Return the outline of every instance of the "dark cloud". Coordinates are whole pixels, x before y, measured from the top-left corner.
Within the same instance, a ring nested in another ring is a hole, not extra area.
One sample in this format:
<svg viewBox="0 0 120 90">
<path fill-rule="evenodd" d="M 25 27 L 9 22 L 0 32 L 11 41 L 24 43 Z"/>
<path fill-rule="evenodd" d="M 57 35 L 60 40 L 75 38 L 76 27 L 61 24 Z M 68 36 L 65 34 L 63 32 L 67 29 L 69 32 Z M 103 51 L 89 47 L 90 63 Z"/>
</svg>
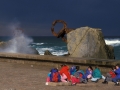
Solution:
<svg viewBox="0 0 120 90">
<path fill-rule="evenodd" d="M 119 26 L 120 18 L 120 9 L 119 11 L 120 5 L 120 0 L 1 0 L 0 3 L 0 28 L 1 30 L 0 35 L 5 35 L 8 29 L 6 29 L 6 25 L 7 27 L 11 22 L 15 22 L 17 21 L 21 23 L 21 28 L 23 28 L 26 34 L 31 35 L 52 35 L 50 31 L 51 25 L 51 24 L 54 20 L 59 19 L 65 20 L 70 28 L 77 28 L 83 26 L 88 26 L 97 28 L 101 28 L 105 36 L 118 36 L 120 35 L 119 31 L 120 25 Z"/>
</svg>

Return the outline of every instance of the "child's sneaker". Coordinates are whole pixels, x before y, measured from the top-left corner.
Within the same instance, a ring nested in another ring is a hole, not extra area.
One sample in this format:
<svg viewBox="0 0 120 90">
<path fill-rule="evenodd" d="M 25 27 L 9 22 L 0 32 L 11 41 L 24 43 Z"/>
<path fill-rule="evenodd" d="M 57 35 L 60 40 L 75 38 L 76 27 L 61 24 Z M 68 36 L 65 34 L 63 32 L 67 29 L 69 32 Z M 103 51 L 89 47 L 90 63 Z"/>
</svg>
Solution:
<svg viewBox="0 0 120 90">
<path fill-rule="evenodd" d="M 99 80 L 98 79 L 94 82 L 97 83 Z"/>
<path fill-rule="evenodd" d="M 46 82 L 45 85 L 48 85 L 48 82 Z"/>
<path fill-rule="evenodd" d="M 109 84 L 108 83 L 107 81 L 105 81 L 101 83 L 105 84 Z"/>
<path fill-rule="evenodd" d="M 119 85 L 118 81 L 115 85 L 115 86 L 119 86 Z"/>
<path fill-rule="evenodd" d="M 70 84 L 73 86 L 74 86 L 77 84 L 75 83 Z"/>
</svg>

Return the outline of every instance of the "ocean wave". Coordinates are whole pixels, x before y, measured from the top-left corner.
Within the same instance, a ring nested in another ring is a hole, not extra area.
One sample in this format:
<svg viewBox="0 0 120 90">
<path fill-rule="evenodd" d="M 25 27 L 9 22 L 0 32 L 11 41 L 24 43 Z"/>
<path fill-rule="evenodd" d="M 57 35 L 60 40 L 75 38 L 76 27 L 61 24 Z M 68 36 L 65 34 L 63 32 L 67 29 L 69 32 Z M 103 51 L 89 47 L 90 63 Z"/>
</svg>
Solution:
<svg viewBox="0 0 120 90">
<path fill-rule="evenodd" d="M 39 53 L 40 55 L 44 55 L 44 53 L 47 49 L 48 50 L 54 55 L 60 56 L 66 54 L 68 54 L 68 51 L 62 50 L 55 50 L 55 49 L 51 47 L 52 48 L 36 48 L 36 49 Z"/>
<path fill-rule="evenodd" d="M 120 45 L 120 39 L 105 39 L 105 41 L 107 45 L 118 46 Z"/>
<path fill-rule="evenodd" d="M 61 50 L 68 47 L 66 46 L 55 46 L 52 48 Z"/>
<path fill-rule="evenodd" d="M 69 51 L 60 50 L 62 51 L 57 51 L 51 53 L 54 55 L 61 56 L 69 53 L 67 52 Z"/>
<path fill-rule="evenodd" d="M 52 48 L 36 48 L 36 49 L 39 53 L 40 55 L 44 55 L 44 53 L 47 49 L 48 50 L 51 52 L 55 49 Z"/>
<path fill-rule="evenodd" d="M 46 50 L 53 51 L 53 48 L 37 48 L 35 49 L 45 51 Z"/>
<path fill-rule="evenodd" d="M 43 45 L 45 43 L 31 43 L 31 45 Z"/>
</svg>

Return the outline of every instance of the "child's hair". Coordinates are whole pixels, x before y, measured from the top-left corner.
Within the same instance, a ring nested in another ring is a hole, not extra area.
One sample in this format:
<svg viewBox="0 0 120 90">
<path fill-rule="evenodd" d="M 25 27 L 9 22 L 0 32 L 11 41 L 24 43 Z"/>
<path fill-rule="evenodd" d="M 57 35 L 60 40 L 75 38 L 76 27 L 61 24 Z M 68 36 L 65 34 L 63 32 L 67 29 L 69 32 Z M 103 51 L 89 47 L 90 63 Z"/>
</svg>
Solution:
<svg viewBox="0 0 120 90">
<path fill-rule="evenodd" d="M 79 69 L 79 66 L 76 66 L 76 71 L 80 70 Z"/>
<path fill-rule="evenodd" d="M 52 72 L 52 70 L 54 70 L 58 71 L 58 69 L 57 68 L 53 68 L 49 71 Z"/>
<path fill-rule="evenodd" d="M 99 70 L 98 64 L 97 66 L 96 64 L 95 69 L 98 68 Z"/>
<path fill-rule="evenodd" d="M 66 64 L 62 64 L 60 65 L 61 67 L 66 66 Z"/>
<path fill-rule="evenodd" d="M 120 67 L 120 65 L 118 64 L 114 65 Z"/>
<path fill-rule="evenodd" d="M 92 71 L 93 70 L 92 66 L 88 66 L 88 69 L 89 67 Z"/>
<path fill-rule="evenodd" d="M 116 69 L 115 66 L 112 66 L 111 68 L 112 70 Z"/>
<path fill-rule="evenodd" d="M 57 68 L 53 68 L 57 71 L 59 70 Z"/>
</svg>

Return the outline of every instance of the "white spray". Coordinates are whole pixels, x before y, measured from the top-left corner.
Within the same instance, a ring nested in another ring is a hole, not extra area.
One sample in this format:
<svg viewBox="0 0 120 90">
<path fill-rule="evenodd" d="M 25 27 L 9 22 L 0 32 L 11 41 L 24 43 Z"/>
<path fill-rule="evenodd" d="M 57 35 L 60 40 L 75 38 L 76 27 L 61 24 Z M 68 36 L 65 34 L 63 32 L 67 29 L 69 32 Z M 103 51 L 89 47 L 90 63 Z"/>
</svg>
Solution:
<svg viewBox="0 0 120 90">
<path fill-rule="evenodd" d="M 13 31 L 13 38 L 9 41 L 2 46 L 4 47 L 0 47 L 0 52 L 4 52 L 15 53 L 23 53 L 30 54 L 34 54 L 38 53 L 36 50 L 29 46 L 31 42 L 32 44 L 33 40 L 30 38 L 29 38 L 25 35 L 24 34 L 22 30 L 22 29 L 19 28 L 19 23 L 15 23 L 17 24 L 12 24 L 8 27 Z"/>
</svg>

